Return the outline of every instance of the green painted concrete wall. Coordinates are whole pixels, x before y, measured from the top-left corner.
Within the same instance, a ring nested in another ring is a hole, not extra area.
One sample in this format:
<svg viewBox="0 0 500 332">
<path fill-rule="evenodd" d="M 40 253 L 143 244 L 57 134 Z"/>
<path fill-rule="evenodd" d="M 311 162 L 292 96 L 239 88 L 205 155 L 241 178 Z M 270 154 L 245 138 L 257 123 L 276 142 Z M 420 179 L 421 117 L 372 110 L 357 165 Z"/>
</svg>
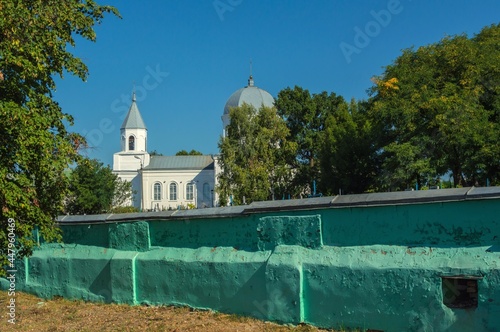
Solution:
<svg viewBox="0 0 500 332">
<path fill-rule="evenodd" d="M 433 193 L 404 193 L 402 197 L 389 194 L 364 195 L 278 202 L 259 202 L 249 206 L 184 212 L 109 216 L 64 217 L 61 221 L 64 236 L 64 244 L 44 244 L 18 267 L 18 288 L 48 298 L 56 295 L 87 300 L 135 304 L 176 304 L 252 316 L 263 319 L 289 323 L 305 322 L 322 327 L 357 327 L 391 331 L 495 331 L 500 329 L 500 189 L 465 189 Z M 466 275 L 478 277 L 478 307 L 473 309 L 452 309 L 443 304 L 442 276 Z"/>
</svg>

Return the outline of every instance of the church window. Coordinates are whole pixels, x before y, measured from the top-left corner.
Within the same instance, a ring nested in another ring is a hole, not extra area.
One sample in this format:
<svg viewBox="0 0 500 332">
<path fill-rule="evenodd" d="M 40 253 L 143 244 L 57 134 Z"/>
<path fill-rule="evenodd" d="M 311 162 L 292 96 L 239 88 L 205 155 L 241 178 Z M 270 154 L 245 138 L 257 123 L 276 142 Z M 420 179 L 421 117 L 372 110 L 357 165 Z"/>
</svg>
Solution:
<svg viewBox="0 0 500 332">
<path fill-rule="evenodd" d="M 158 182 L 154 184 L 154 200 L 161 200 L 161 183 L 158 183 Z"/>
<path fill-rule="evenodd" d="M 131 135 L 130 137 L 129 135 L 129 150 L 131 151 L 135 150 L 135 137 Z"/>
<path fill-rule="evenodd" d="M 169 187 L 170 191 L 170 197 L 169 197 L 171 201 L 173 201 L 177 200 L 177 184 L 173 182 L 171 182 Z"/>
<path fill-rule="evenodd" d="M 193 183 L 188 183 L 186 186 L 186 199 L 189 200 L 193 200 L 194 198 L 194 187 Z"/>
<path fill-rule="evenodd" d="M 203 197 L 204 201 L 209 201 L 211 199 L 210 194 L 210 187 L 209 183 L 204 183 L 203 186 Z"/>
</svg>

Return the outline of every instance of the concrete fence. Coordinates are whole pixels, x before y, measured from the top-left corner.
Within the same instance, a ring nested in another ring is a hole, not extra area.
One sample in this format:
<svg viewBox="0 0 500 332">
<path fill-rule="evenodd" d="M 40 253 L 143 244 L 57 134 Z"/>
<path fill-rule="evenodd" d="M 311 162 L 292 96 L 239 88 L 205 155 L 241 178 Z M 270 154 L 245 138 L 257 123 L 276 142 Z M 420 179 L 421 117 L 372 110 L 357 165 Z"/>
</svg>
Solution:
<svg viewBox="0 0 500 332">
<path fill-rule="evenodd" d="M 355 327 L 388 331 L 500 331 L 500 187 L 489 187 L 325 197 L 295 200 L 256 202 L 246 206 L 114 215 L 65 216 L 58 219 L 63 231 L 63 243 L 44 243 L 18 267 L 18 289 L 49 298 L 56 295 L 84 300 L 137 304 L 185 305 L 294 324 L 304 322 L 323 327 Z"/>
</svg>

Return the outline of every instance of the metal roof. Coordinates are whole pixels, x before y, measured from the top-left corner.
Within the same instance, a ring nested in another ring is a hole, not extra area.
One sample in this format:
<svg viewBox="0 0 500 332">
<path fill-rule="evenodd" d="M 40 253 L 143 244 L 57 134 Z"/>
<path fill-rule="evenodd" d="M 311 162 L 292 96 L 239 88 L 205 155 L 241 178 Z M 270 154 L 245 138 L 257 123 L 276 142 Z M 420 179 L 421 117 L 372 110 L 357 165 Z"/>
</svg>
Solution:
<svg viewBox="0 0 500 332">
<path fill-rule="evenodd" d="M 470 187 L 464 188 L 401 192 L 377 193 L 301 199 L 254 202 L 248 205 L 225 207 L 218 207 L 203 209 L 135 213 L 114 215 L 113 214 L 66 216 L 57 217 L 57 221 L 62 224 L 121 222 L 158 219 L 165 220 L 207 218 L 216 218 L 240 216 L 246 216 L 256 213 L 265 213 L 282 211 L 324 209 L 341 208 L 362 208 L 370 206 L 380 206 L 448 202 L 493 199 L 500 199 L 500 187 Z M 177 156 L 168 158 L 191 157 L 211 157 L 209 156 Z M 154 156 L 155 159 L 163 157 Z"/>
<path fill-rule="evenodd" d="M 214 159 L 209 155 L 189 155 L 187 156 L 151 156 L 150 164 L 143 169 L 146 170 L 180 170 L 184 169 L 189 170 L 200 170 L 205 169 L 214 170 Z"/>
<path fill-rule="evenodd" d="M 135 93 L 134 92 L 131 105 L 128 113 L 121 127 L 121 129 L 147 129 L 137 106 L 136 101 Z"/>
<path fill-rule="evenodd" d="M 253 79 L 251 75 L 247 86 L 238 90 L 231 95 L 227 101 L 224 108 L 224 114 L 228 114 L 231 107 L 240 107 L 245 103 L 254 107 L 258 110 L 263 106 L 270 107 L 274 106 L 274 98 L 266 91 L 254 86 Z"/>
</svg>

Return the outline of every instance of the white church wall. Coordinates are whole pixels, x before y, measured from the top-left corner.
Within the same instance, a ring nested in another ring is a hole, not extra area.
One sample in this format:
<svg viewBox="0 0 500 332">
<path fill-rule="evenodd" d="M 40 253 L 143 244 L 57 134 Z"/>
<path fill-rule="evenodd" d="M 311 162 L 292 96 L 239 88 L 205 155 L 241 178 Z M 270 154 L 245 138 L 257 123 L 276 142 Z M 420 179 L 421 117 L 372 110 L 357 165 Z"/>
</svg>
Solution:
<svg viewBox="0 0 500 332">
<path fill-rule="evenodd" d="M 218 176 L 222 171 L 221 163 L 219 155 L 215 155 L 214 158 L 214 172 L 215 170 L 214 179 L 214 186 L 215 188 L 219 185 Z M 213 194 L 214 198 L 213 197 L 215 206 L 219 206 L 219 197 L 215 190 L 214 190 Z"/>
<path fill-rule="evenodd" d="M 190 205 L 196 208 L 213 207 L 214 183 L 214 170 L 146 170 L 143 173 L 144 203 L 144 210 L 166 210 L 171 209 L 186 208 Z M 193 196 L 191 200 L 188 196 L 187 187 L 188 183 L 193 185 Z M 155 197 L 155 183 L 159 184 L 159 191 L 160 197 Z M 171 186 L 172 183 L 175 184 L 176 191 L 174 196 Z"/>
<path fill-rule="evenodd" d="M 147 153 L 120 152 L 119 152 L 114 154 L 113 159 L 113 170 L 118 171 L 136 171 L 140 169 L 149 165 L 150 159 L 150 155 Z"/>
</svg>

